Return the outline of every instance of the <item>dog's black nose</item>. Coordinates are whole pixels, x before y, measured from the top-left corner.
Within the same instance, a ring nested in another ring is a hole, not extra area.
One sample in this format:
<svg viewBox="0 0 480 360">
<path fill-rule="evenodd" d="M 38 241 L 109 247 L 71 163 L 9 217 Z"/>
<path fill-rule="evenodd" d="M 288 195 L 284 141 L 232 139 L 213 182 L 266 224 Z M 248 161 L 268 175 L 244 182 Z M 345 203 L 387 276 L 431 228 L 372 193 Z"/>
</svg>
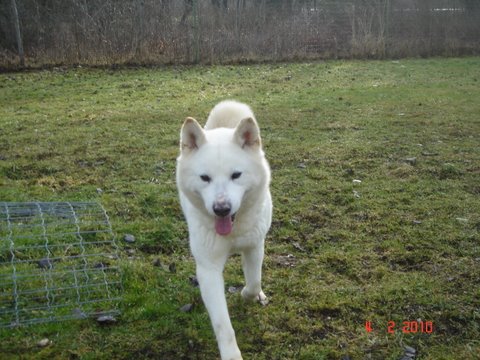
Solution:
<svg viewBox="0 0 480 360">
<path fill-rule="evenodd" d="M 215 203 L 213 206 L 213 210 L 216 215 L 220 217 L 224 217 L 228 216 L 231 210 L 231 206 L 230 203 Z"/>
</svg>

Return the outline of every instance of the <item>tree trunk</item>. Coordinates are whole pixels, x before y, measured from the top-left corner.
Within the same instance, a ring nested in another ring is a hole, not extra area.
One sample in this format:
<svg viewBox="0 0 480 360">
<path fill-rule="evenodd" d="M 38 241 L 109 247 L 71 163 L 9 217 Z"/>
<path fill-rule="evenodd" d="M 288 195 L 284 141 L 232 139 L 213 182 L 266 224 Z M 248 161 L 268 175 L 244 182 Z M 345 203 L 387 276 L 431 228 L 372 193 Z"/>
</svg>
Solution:
<svg viewBox="0 0 480 360">
<path fill-rule="evenodd" d="M 11 0 L 15 30 L 17 44 L 19 59 L 20 57 L 20 66 L 23 67 L 25 66 L 25 59 L 23 45 L 21 33 L 17 7 L 16 5 L 16 1 L 15 0 Z"/>
</svg>

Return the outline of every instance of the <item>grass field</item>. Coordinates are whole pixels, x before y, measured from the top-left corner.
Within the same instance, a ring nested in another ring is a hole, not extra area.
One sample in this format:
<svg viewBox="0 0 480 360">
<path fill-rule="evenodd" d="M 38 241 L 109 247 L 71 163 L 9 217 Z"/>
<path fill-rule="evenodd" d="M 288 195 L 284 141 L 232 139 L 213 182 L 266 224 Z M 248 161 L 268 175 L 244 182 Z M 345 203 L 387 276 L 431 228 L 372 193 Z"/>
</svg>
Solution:
<svg viewBox="0 0 480 360">
<path fill-rule="evenodd" d="M 232 320 L 245 359 L 401 359 L 406 344 L 417 350 L 417 359 L 479 359 L 480 339 L 480 58 L 387 61 L 339 61 L 292 64 L 104 70 L 82 68 L 20 73 L 0 74 L 0 201 L 24 201 L 91 200 L 101 202 L 108 212 L 121 249 L 124 290 L 122 314 L 114 325 L 101 326 L 91 319 L 0 330 L 0 359 L 216 359 L 218 350 L 198 289 L 190 284 L 195 265 L 189 253 L 186 228 L 177 199 L 174 176 L 180 126 L 187 115 L 204 122 L 213 104 L 228 97 L 250 103 L 260 124 L 266 153 L 272 168 L 273 224 L 267 239 L 263 289 L 271 301 L 266 307 L 243 303 L 238 293 L 226 293 Z M 243 278 L 238 256 L 228 263 L 225 275 L 226 288 L 240 285 Z M 405 322 L 433 322 L 433 332 L 401 331 Z M 121 240 L 128 232 L 137 238 L 132 245 Z M 47 348 L 36 345 L 43 337 L 53 341 Z M 190 313 L 178 311 L 186 303 L 195 305 Z M 366 332 L 365 321 L 370 321 L 373 332 Z"/>
</svg>

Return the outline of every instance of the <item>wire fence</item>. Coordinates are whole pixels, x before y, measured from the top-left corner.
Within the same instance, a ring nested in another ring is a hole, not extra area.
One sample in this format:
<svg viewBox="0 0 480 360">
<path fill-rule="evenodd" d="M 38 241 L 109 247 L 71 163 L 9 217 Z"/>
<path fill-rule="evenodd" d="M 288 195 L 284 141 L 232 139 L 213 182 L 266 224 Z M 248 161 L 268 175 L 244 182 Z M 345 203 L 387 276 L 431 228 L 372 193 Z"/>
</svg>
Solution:
<svg viewBox="0 0 480 360">
<path fill-rule="evenodd" d="M 118 306 L 122 295 L 121 273 L 118 264 L 118 249 L 108 216 L 103 207 L 97 203 L 79 202 L 40 202 L 22 203 L 0 202 L 0 327 L 10 327 L 28 324 L 119 314 Z"/>
<path fill-rule="evenodd" d="M 69 0 L 29 1 L 17 1 L 18 13 L 15 20 L 11 1 L 0 2 L 0 67 L 14 68 L 18 62 L 17 53 L 24 52 L 27 66 L 84 64 L 88 65 L 141 64 L 239 63 L 247 61 L 277 61 L 303 59 L 336 58 L 390 58 L 420 56 L 442 56 L 476 55 L 480 53 L 480 0 L 342 0 L 275 0 L 184 0 L 180 1 L 154 0 L 91 0 L 87 1 Z"/>
</svg>

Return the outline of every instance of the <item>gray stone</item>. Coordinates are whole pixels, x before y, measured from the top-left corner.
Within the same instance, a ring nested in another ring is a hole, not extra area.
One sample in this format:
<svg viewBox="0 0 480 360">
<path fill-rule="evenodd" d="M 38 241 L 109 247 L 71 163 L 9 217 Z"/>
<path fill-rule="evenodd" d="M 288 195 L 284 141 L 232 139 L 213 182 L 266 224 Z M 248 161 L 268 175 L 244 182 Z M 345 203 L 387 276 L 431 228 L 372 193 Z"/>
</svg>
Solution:
<svg viewBox="0 0 480 360">
<path fill-rule="evenodd" d="M 43 269 L 49 269 L 53 268 L 53 262 L 52 260 L 47 258 L 42 258 L 44 259 L 40 259 L 37 263 L 38 266 Z"/>
<path fill-rule="evenodd" d="M 186 304 L 179 309 L 182 312 L 186 312 L 184 313 L 191 312 L 193 309 L 193 304 Z"/>
<path fill-rule="evenodd" d="M 96 319 L 98 323 L 103 324 L 112 324 L 116 322 L 117 321 L 115 317 L 111 315 L 101 315 Z"/>
<path fill-rule="evenodd" d="M 190 277 L 189 275 L 189 280 L 191 285 L 195 287 L 199 287 L 199 283 L 197 277 L 195 275 L 191 275 Z"/>
<path fill-rule="evenodd" d="M 228 292 L 234 294 L 232 293 L 236 293 L 239 292 L 240 288 L 239 287 L 231 286 L 229 287 L 228 288 Z"/>
<path fill-rule="evenodd" d="M 152 265 L 158 267 L 162 267 L 162 264 L 160 258 L 156 258 L 152 263 Z"/>
<path fill-rule="evenodd" d="M 37 346 L 40 347 L 45 347 L 51 344 L 51 340 L 47 339 L 49 338 L 44 338 L 37 342 Z"/>
<path fill-rule="evenodd" d="M 416 352 L 416 350 L 412 347 L 405 345 L 404 348 L 406 354 L 415 354 Z"/>
<path fill-rule="evenodd" d="M 403 161 L 406 163 L 413 166 L 416 165 L 417 161 L 417 158 L 415 157 L 409 157 L 411 158 L 407 158 Z"/>
<path fill-rule="evenodd" d="M 126 234 L 124 237 L 124 241 L 128 243 L 134 243 L 135 241 L 135 236 L 131 234 Z"/>
</svg>

